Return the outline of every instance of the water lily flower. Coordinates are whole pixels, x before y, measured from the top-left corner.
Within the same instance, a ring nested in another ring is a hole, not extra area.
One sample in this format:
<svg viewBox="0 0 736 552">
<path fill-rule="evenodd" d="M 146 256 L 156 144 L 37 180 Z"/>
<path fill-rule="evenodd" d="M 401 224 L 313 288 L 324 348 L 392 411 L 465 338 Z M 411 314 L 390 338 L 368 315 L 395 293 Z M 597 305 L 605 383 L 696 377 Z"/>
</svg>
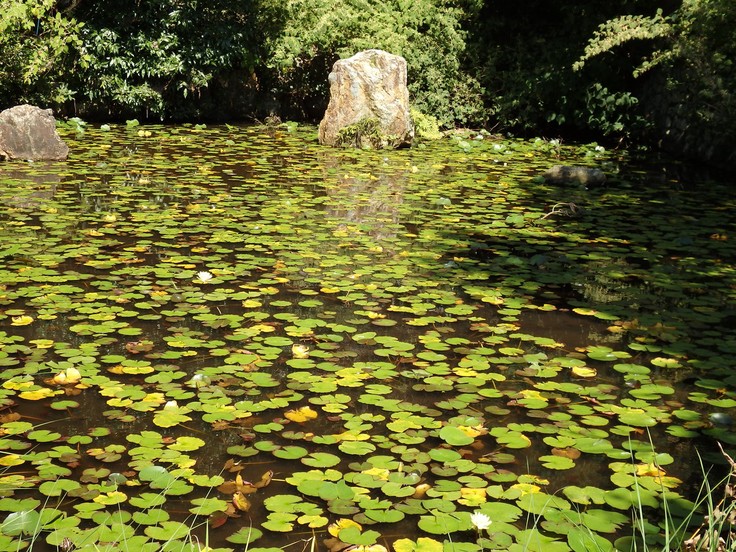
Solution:
<svg viewBox="0 0 736 552">
<path fill-rule="evenodd" d="M 206 271 L 202 271 L 198 272 L 197 276 L 202 283 L 206 283 L 207 282 L 213 278 L 213 276 L 210 272 Z"/>
<path fill-rule="evenodd" d="M 54 376 L 53 381 L 54 383 L 62 385 L 67 384 L 74 384 L 78 383 L 81 378 L 80 372 L 74 367 L 70 367 Z"/>
<path fill-rule="evenodd" d="M 177 401 L 173 400 L 171 400 L 166 402 L 163 408 L 163 410 L 174 410 L 178 409 L 178 405 Z"/>
<path fill-rule="evenodd" d="M 209 377 L 200 373 L 196 373 L 187 383 L 187 385 L 197 388 L 203 387 L 208 385 L 212 382 Z"/>
<path fill-rule="evenodd" d="M 487 530 L 490 526 L 492 522 L 489 516 L 481 512 L 475 511 L 470 517 L 471 523 L 476 527 L 478 531 Z"/>
<path fill-rule="evenodd" d="M 309 347 L 305 345 L 301 344 L 294 344 L 292 347 L 292 354 L 294 358 L 305 358 L 309 357 Z"/>
</svg>

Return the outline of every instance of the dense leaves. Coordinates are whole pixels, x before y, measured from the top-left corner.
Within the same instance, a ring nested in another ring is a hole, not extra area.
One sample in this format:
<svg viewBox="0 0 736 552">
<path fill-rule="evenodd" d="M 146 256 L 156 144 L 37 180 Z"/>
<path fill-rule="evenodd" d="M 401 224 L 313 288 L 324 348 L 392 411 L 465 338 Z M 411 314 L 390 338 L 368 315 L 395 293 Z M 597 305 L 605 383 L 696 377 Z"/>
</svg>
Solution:
<svg viewBox="0 0 736 552">
<path fill-rule="evenodd" d="M 2 54 L 0 61 L 0 106 L 5 107 L 5 103 L 35 102 L 60 104 L 73 97 L 74 93 L 69 87 L 70 72 L 87 63 L 86 56 L 79 57 L 76 52 L 82 45 L 80 34 L 82 27 L 80 23 L 56 10 L 54 0 L 5 0 L 0 11 L 0 50 Z"/>
<path fill-rule="evenodd" d="M 480 80 L 489 92 L 488 99 L 491 110 L 500 121 L 535 133 L 544 127 L 550 132 L 574 131 L 578 134 L 628 138 L 640 142 L 657 141 L 700 160 L 723 161 L 733 156 L 733 129 L 728 122 L 735 117 L 733 72 L 736 5 L 728 0 L 686 0 L 682 2 L 582 2 L 572 0 L 563 2 L 487 3 L 474 35 L 474 58 L 485 67 Z"/>
<path fill-rule="evenodd" d="M 409 89 L 418 108 L 440 120 L 444 125 L 478 123 L 483 119 L 481 90 L 476 78 L 462 65 L 467 35 L 461 27 L 463 20 L 474 14 L 465 12 L 452 2 L 395 0 L 378 3 L 365 0 L 344 0 L 337 2 L 325 2 L 321 0 L 294 0 L 283 5 L 279 2 L 273 8 L 285 22 L 282 29 L 271 43 L 269 62 L 279 69 L 279 79 L 295 92 L 291 101 L 304 99 L 299 96 L 312 90 L 313 111 L 309 115 L 320 117 L 326 103 L 327 82 L 325 77 L 334 61 L 340 57 L 348 57 L 359 51 L 370 48 L 379 48 L 407 58 L 409 73 Z"/>
<path fill-rule="evenodd" d="M 85 24 L 82 32 L 83 50 L 89 57 L 89 67 L 77 76 L 82 92 L 77 100 L 84 102 L 82 109 L 104 116 L 117 115 L 145 115 L 178 120 L 196 118 L 231 106 L 218 104 L 217 92 L 227 86 L 236 87 L 227 99 L 233 101 L 236 96 L 248 90 L 249 76 L 254 70 L 258 46 L 255 36 L 254 3 L 250 0 L 223 0 L 212 2 L 156 0 L 131 4 L 127 2 L 83 2 L 72 14 Z M 208 93 L 210 87 L 214 88 L 214 96 Z M 237 78 L 230 79 L 230 74 L 238 74 Z"/>
<path fill-rule="evenodd" d="M 409 84 L 420 131 L 430 115 L 447 128 L 459 125 L 550 135 L 580 136 L 665 145 L 701 160 L 723 161 L 733 157 L 734 76 L 736 5 L 729 0 L 686 0 L 675 3 L 580 1 L 483 2 L 479 0 L 436 0 L 372 2 L 365 0 L 251 0 L 111 2 L 95 1 L 11 0 L 0 13 L 0 107 L 28 101 L 53 107 L 69 116 L 187 121 L 209 119 L 227 121 L 278 116 L 313 121 L 320 119 L 328 101 L 327 76 L 335 60 L 366 48 L 384 48 L 408 60 Z"/>
</svg>

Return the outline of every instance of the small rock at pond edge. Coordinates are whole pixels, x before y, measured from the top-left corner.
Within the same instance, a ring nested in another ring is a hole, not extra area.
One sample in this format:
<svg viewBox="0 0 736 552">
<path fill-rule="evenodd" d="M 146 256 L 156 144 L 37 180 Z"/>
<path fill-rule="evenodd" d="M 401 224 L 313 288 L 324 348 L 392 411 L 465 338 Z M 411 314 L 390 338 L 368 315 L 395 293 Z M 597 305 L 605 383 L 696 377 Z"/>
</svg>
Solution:
<svg viewBox="0 0 736 552">
<path fill-rule="evenodd" d="M 732 426 L 734 422 L 733 418 L 731 415 L 724 413 L 717 412 L 709 415 L 709 419 L 713 424 L 721 426 Z"/>
<path fill-rule="evenodd" d="M 561 184 L 571 182 L 575 182 L 587 186 L 603 185 L 606 181 L 606 176 L 600 169 L 578 166 L 556 165 L 546 171 L 543 175 L 545 181 L 555 184 Z"/>
</svg>

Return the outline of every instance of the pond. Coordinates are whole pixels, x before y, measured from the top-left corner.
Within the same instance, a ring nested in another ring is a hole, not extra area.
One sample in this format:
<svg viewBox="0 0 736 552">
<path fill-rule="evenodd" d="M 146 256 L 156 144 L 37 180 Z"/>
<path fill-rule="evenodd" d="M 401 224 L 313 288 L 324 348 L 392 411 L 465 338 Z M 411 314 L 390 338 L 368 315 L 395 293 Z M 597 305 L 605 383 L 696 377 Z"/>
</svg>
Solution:
<svg viewBox="0 0 736 552">
<path fill-rule="evenodd" d="M 659 549 L 696 531 L 706 472 L 728 473 L 718 443 L 734 456 L 736 275 L 734 197 L 728 184 L 682 179 L 669 163 L 639 163 L 624 152 L 538 139 L 526 141 L 465 132 L 410 149 L 388 152 L 337 150 L 318 146 L 315 129 L 290 123 L 277 127 L 138 126 L 131 124 L 61 129 L 73 153 L 64 164 L 0 164 L 0 549 L 141 551 L 274 550 L 442 551 Z M 559 162 L 600 167 L 609 175 L 604 187 L 545 184 L 542 171 Z"/>
</svg>

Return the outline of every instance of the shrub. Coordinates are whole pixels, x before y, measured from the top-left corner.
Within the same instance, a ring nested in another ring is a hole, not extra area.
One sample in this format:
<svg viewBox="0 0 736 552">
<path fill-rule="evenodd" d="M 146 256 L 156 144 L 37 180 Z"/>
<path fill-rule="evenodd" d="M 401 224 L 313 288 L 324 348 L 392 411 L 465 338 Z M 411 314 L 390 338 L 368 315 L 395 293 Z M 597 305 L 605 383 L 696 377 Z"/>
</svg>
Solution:
<svg viewBox="0 0 736 552">
<path fill-rule="evenodd" d="M 602 24 L 589 42 L 583 55 L 573 67 L 580 71 L 591 59 L 605 55 L 610 56 L 632 41 L 648 41 L 651 45 L 650 54 L 632 68 L 634 77 L 648 76 L 650 82 L 642 96 L 644 111 L 652 113 L 658 136 L 664 143 L 699 159 L 733 161 L 736 157 L 733 145 L 736 135 L 733 123 L 736 117 L 736 4 L 732 0 L 684 0 L 678 9 L 665 17 L 660 10 L 654 16 L 630 15 L 614 18 Z"/>
<path fill-rule="evenodd" d="M 107 2 L 82 2 L 74 14 L 86 23 L 82 35 L 89 64 L 77 77 L 80 90 L 77 100 L 84 104 L 84 109 L 110 116 L 134 116 L 181 119 L 190 119 L 212 114 L 225 107 L 212 96 L 222 91 L 231 76 L 242 85 L 246 84 L 257 60 L 256 26 L 253 22 L 253 3 L 249 0 L 211 0 L 207 2 L 192 0 L 152 0 L 132 3 L 121 0 L 111 0 Z"/>
<path fill-rule="evenodd" d="M 465 47 L 466 34 L 461 27 L 464 13 L 457 4 L 432 0 L 393 0 L 378 3 L 367 0 L 293 0 L 285 3 L 270 1 L 269 20 L 279 22 L 273 27 L 281 29 L 268 40 L 268 64 L 274 72 L 278 89 L 289 91 L 284 103 L 307 110 L 306 116 L 319 117 L 327 104 L 328 90 L 327 76 L 333 62 L 342 57 L 349 57 L 362 50 L 376 48 L 405 57 L 408 65 L 408 85 L 414 104 L 424 112 L 433 115 L 444 127 L 483 119 L 482 89 L 476 79 L 462 68 L 461 62 Z"/>
<path fill-rule="evenodd" d="M 0 15 L 0 97 L 0 103 L 5 105 L 25 102 L 45 105 L 61 103 L 71 97 L 72 93 L 64 79 L 76 65 L 84 65 L 88 58 L 77 55 L 81 44 L 80 33 L 83 26 L 73 18 L 68 17 L 56 9 L 54 0 L 4 0 Z"/>
<path fill-rule="evenodd" d="M 441 138 L 442 136 L 440 129 L 439 123 L 435 117 L 423 113 L 416 108 L 412 106 L 410 113 L 415 129 L 415 137 L 420 140 L 435 140 Z"/>
<path fill-rule="evenodd" d="M 337 146 L 344 147 L 351 147 L 373 149 L 379 149 L 385 146 L 390 137 L 385 136 L 382 132 L 379 121 L 374 118 L 364 118 L 354 124 L 350 125 L 339 130 L 337 134 L 335 142 Z"/>
</svg>

